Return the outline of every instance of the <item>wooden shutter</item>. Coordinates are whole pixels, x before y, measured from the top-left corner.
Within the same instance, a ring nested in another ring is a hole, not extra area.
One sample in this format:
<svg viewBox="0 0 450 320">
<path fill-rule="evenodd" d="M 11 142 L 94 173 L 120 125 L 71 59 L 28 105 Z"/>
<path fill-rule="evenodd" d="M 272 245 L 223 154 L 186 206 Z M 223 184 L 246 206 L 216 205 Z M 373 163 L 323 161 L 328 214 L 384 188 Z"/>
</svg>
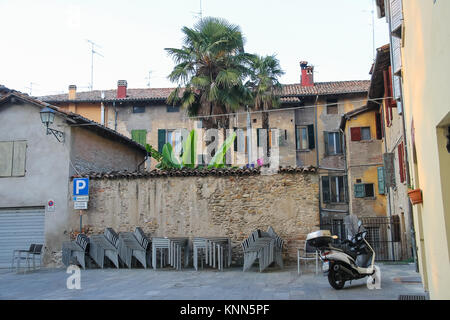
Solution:
<svg viewBox="0 0 450 320">
<path fill-rule="evenodd" d="M 401 25 L 403 17 L 402 12 L 402 0 L 391 0 L 390 3 L 390 9 L 389 7 L 390 17 L 391 29 L 394 33 L 397 29 L 401 27 Z"/>
<path fill-rule="evenodd" d="M 323 202 L 325 203 L 329 203 L 330 201 L 330 184 L 329 177 L 327 176 L 322 176 L 322 190 Z"/>
<path fill-rule="evenodd" d="M 26 151 L 27 146 L 26 141 L 15 141 L 14 144 L 13 150 L 12 171 L 12 176 L 24 176 L 25 174 Z"/>
<path fill-rule="evenodd" d="M 383 139 L 382 138 L 382 131 L 381 120 L 381 116 L 379 112 L 375 113 L 376 121 L 376 138 L 379 140 Z"/>
<path fill-rule="evenodd" d="M 388 69 L 389 73 L 389 89 L 390 97 L 394 97 L 393 87 L 392 78 L 393 80 L 392 73 L 392 68 L 390 65 Z M 390 120 L 392 120 L 393 119 L 392 108 L 396 107 L 396 102 L 395 98 L 391 98 L 390 100 L 389 98 L 390 106 Z"/>
<path fill-rule="evenodd" d="M 12 174 L 12 168 L 13 146 L 13 142 L 0 142 L 0 177 L 10 177 Z"/>
<path fill-rule="evenodd" d="M 385 194 L 385 180 L 384 167 L 379 167 L 377 168 L 378 178 L 378 193 L 381 194 Z"/>
<path fill-rule="evenodd" d="M 361 127 L 353 127 L 351 128 L 350 129 L 351 137 L 351 141 L 360 141 L 361 139 Z"/>
<path fill-rule="evenodd" d="M 364 198 L 365 196 L 365 184 L 355 184 L 354 186 L 355 198 Z"/>
<path fill-rule="evenodd" d="M 345 176 L 343 177 L 344 183 L 344 188 L 345 198 L 345 202 L 347 202 L 347 204 L 349 200 L 348 197 L 348 180 L 347 176 Z"/>
<path fill-rule="evenodd" d="M 323 132 L 324 136 L 324 145 L 325 155 L 328 155 L 329 154 L 328 145 L 328 140 L 329 132 L 325 131 Z"/>
<path fill-rule="evenodd" d="M 402 182 L 402 184 L 405 180 L 405 171 L 403 147 L 403 142 L 401 142 L 398 146 L 398 156 L 399 164 L 400 182 Z"/>
<path fill-rule="evenodd" d="M 166 130 L 164 129 L 158 129 L 158 152 L 162 153 L 162 151 L 163 147 L 166 142 Z"/>
<path fill-rule="evenodd" d="M 395 179 L 394 158 L 394 153 L 384 153 L 383 156 L 383 160 L 385 176 L 385 185 L 386 189 L 397 186 L 396 185 Z"/>
<path fill-rule="evenodd" d="M 146 138 L 147 132 L 146 130 L 132 130 L 131 132 L 132 136 L 132 140 L 136 142 L 141 144 L 141 145 L 145 146 L 146 142 Z"/>
<path fill-rule="evenodd" d="M 315 148 L 315 139 L 314 130 L 314 126 L 312 123 L 311 125 L 307 125 L 308 137 L 308 139 L 309 147 L 307 147 L 311 150 Z"/>
</svg>

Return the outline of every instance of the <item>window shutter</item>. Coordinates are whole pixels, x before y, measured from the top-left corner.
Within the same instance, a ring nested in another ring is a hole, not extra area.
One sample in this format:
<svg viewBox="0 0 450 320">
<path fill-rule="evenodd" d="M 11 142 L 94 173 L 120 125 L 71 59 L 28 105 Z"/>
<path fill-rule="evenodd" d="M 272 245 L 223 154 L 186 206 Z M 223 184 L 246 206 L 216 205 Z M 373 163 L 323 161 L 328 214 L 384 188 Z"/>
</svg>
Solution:
<svg viewBox="0 0 450 320">
<path fill-rule="evenodd" d="M 388 78 L 389 77 L 388 70 L 383 70 L 384 90 L 384 97 L 386 98 L 390 97 L 389 89 L 389 85 Z M 391 124 L 390 120 L 390 118 L 391 120 L 389 111 L 390 107 L 390 99 L 385 99 L 384 103 L 385 107 L 385 114 L 386 124 L 389 128 Z"/>
<path fill-rule="evenodd" d="M 330 201 L 330 188 L 329 177 L 327 176 L 322 176 L 322 188 L 323 202 L 325 203 L 329 203 Z"/>
<path fill-rule="evenodd" d="M 315 148 L 315 140 L 314 129 L 314 125 L 312 124 L 307 126 L 308 134 L 309 149 L 311 150 Z"/>
<path fill-rule="evenodd" d="M 361 127 L 353 127 L 351 128 L 350 129 L 351 137 L 351 141 L 360 141 L 361 139 Z"/>
<path fill-rule="evenodd" d="M 162 151 L 163 147 L 166 142 L 166 130 L 164 129 L 158 129 L 158 152 L 162 153 Z"/>
<path fill-rule="evenodd" d="M 355 198 L 361 198 L 365 197 L 365 185 L 363 184 L 355 184 L 354 186 Z"/>
<path fill-rule="evenodd" d="M 13 142 L 0 142 L 0 177 L 8 177 L 12 175 L 12 168 L 13 146 Z"/>
<path fill-rule="evenodd" d="M 394 153 L 384 153 L 383 156 L 383 160 L 385 176 L 385 188 L 387 189 L 391 187 L 395 187 L 396 186 L 395 179 L 394 158 Z"/>
<path fill-rule="evenodd" d="M 398 154 L 399 164 L 400 182 L 402 182 L 402 184 L 405 180 L 405 172 L 404 161 L 403 146 L 403 142 L 401 142 L 398 146 Z"/>
<path fill-rule="evenodd" d="M 324 132 L 324 145 L 325 155 L 328 155 L 329 154 L 328 141 L 329 132 L 325 131 Z"/>
<path fill-rule="evenodd" d="M 377 168 L 378 174 L 378 193 L 381 194 L 385 194 L 385 180 L 384 167 L 379 167 Z"/>
<path fill-rule="evenodd" d="M 382 138 L 382 132 L 381 121 L 381 117 L 380 113 L 377 113 L 375 114 L 376 118 L 376 138 L 379 140 L 383 139 Z"/>
<path fill-rule="evenodd" d="M 348 198 L 348 180 L 347 176 L 345 176 L 343 177 L 344 185 L 345 201 L 346 202 L 348 203 L 349 199 Z"/>
<path fill-rule="evenodd" d="M 24 176 L 25 174 L 25 166 L 26 152 L 27 144 L 26 146 L 26 141 L 15 141 L 14 143 L 12 167 L 12 176 Z"/>
<path fill-rule="evenodd" d="M 391 99 L 389 99 L 390 105 L 390 120 L 394 119 L 393 118 L 392 109 L 394 107 L 396 107 L 396 101 L 394 95 L 393 89 L 392 72 L 392 68 L 391 66 L 388 68 L 389 72 L 389 89 L 390 97 L 394 97 Z"/>
<path fill-rule="evenodd" d="M 260 142 L 261 136 L 261 130 L 264 130 L 260 128 L 258 128 L 257 131 L 257 147 L 260 147 L 261 145 L 261 140 Z"/>
<path fill-rule="evenodd" d="M 131 132 L 132 136 L 132 140 L 140 144 L 145 146 L 146 142 L 146 137 L 147 131 L 145 130 L 132 130 Z"/>
</svg>

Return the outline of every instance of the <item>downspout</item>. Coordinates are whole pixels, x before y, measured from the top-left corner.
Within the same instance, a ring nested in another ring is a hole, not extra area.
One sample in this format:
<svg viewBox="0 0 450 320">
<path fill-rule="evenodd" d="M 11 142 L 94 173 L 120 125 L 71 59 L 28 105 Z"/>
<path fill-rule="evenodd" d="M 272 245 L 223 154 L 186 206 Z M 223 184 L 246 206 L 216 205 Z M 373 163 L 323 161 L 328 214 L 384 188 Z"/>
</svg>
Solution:
<svg viewBox="0 0 450 320">
<path fill-rule="evenodd" d="M 346 154 L 347 150 L 346 145 L 346 141 L 344 129 L 343 131 L 342 128 L 339 128 L 340 131 L 342 135 L 343 141 L 343 146 L 344 164 L 344 172 L 346 177 L 347 183 L 347 192 L 346 190 L 347 196 L 344 194 L 345 200 L 350 199 L 350 197 L 348 194 L 348 190 L 350 190 L 350 183 L 348 177 L 348 173 L 347 158 Z M 350 214 L 350 205 L 348 202 L 348 208 L 347 213 Z M 345 193 L 345 189 L 344 188 L 344 193 Z"/>
<path fill-rule="evenodd" d="M 319 194 L 318 192 L 319 216 L 319 224 L 320 224 L 319 228 L 323 227 L 322 226 L 322 216 L 321 195 L 321 182 L 319 170 L 320 163 L 319 160 L 319 154 L 318 133 L 318 127 L 317 129 L 318 121 L 318 116 L 317 107 L 318 95 L 316 95 L 316 98 L 314 104 L 314 110 L 315 114 L 314 115 L 315 121 L 314 125 L 315 129 L 315 137 L 316 157 L 316 165 L 318 176 L 318 186 Z"/>
<path fill-rule="evenodd" d="M 117 131 L 117 109 L 115 103 L 115 101 L 113 101 L 113 106 L 115 114 L 115 117 L 114 130 Z"/>
</svg>

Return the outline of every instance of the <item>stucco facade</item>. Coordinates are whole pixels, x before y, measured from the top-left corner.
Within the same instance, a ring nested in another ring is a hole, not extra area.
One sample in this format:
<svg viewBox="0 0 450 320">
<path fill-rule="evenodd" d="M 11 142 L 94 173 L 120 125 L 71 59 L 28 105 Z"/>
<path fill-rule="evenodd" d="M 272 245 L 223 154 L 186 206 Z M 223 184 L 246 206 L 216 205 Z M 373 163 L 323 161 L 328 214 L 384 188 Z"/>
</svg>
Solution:
<svg viewBox="0 0 450 320">
<path fill-rule="evenodd" d="M 56 115 L 50 127 L 64 133 L 64 142 L 58 142 L 53 135 L 47 135 L 45 126 L 41 123 L 40 112 L 45 105 L 25 95 L 15 92 L 11 96 L 0 97 L 0 120 L 2 124 L 0 135 L 0 142 L 26 141 L 25 160 L 25 172 L 23 176 L 9 177 L 0 177 L 0 209 L 11 208 L 36 208 L 45 209 L 45 223 L 44 264 L 50 265 L 56 252 L 60 252 L 63 241 L 69 239 L 68 227 L 70 219 L 76 216 L 79 220 L 79 211 L 75 211 L 69 204 L 72 194 L 72 189 L 69 185 L 69 177 L 75 174 L 93 171 L 118 170 L 124 170 L 135 171 L 137 167 L 145 158 L 145 151 L 131 141 L 127 144 L 120 141 L 127 138 L 117 136 L 113 133 L 94 125 L 78 125 L 75 114 L 70 115 L 56 111 Z M 49 212 L 47 205 L 49 200 L 53 200 L 55 209 Z"/>
</svg>

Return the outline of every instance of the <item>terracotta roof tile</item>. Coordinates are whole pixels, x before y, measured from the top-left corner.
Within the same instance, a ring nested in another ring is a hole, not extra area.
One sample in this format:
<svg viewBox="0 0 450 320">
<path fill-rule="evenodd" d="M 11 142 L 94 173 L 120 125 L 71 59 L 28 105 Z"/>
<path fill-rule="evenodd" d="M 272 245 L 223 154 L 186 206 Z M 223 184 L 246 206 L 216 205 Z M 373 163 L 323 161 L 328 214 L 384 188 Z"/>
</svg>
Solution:
<svg viewBox="0 0 450 320">
<path fill-rule="evenodd" d="M 255 168 L 233 169 L 229 168 L 223 169 L 195 169 L 183 168 L 185 169 L 161 170 L 156 169 L 149 171 L 138 171 L 134 172 L 122 171 L 100 172 L 91 172 L 79 175 L 72 176 L 72 178 L 83 177 L 88 177 L 92 179 L 112 179 L 127 178 L 131 179 L 140 178 L 152 178 L 176 176 L 176 177 L 197 176 L 239 176 L 260 175 L 261 173 L 260 168 Z M 291 167 L 279 168 L 278 173 L 314 173 L 318 171 L 313 165 L 308 167 Z"/>
<path fill-rule="evenodd" d="M 102 91 L 106 97 L 102 100 L 107 102 L 116 101 L 165 101 L 175 88 L 151 88 L 135 89 L 129 88 L 127 91 L 127 98 L 121 99 L 116 99 L 117 89 L 100 91 L 98 90 L 86 92 L 76 92 L 76 100 L 68 100 L 68 94 L 53 95 L 37 97 L 39 99 L 46 102 L 53 103 L 74 101 L 81 102 L 91 102 L 102 101 L 101 96 Z M 301 83 L 283 85 L 281 97 L 282 102 L 296 102 L 300 101 L 298 97 L 303 96 L 309 96 L 335 94 L 360 93 L 368 92 L 370 81 L 366 80 L 357 80 L 354 81 L 317 82 L 314 86 L 301 86 Z"/>
</svg>

